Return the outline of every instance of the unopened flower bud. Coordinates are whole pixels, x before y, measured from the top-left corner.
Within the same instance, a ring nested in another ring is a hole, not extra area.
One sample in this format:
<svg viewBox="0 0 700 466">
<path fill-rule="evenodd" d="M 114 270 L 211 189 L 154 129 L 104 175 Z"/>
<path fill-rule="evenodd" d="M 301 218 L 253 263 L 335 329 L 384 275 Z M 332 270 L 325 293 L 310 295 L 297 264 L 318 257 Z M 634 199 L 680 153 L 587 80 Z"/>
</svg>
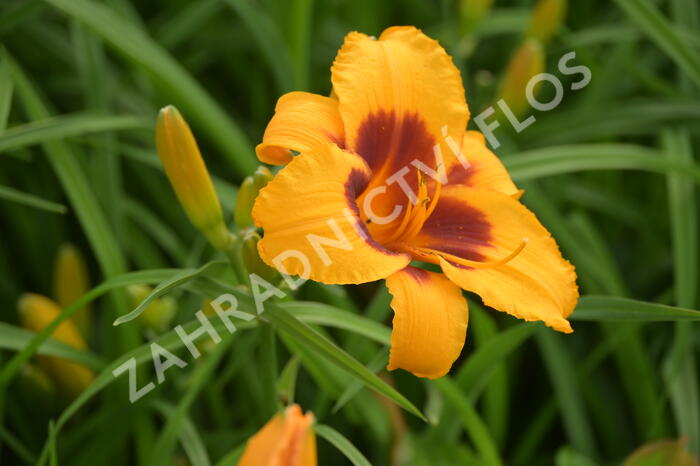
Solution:
<svg viewBox="0 0 700 466">
<path fill-rule="evenodd" d="M 47 356 L 39 356 L 38 360 L 41 367 L 48 373 L 64 394 L 70 398 L 78 396 L 94 379 L 94 373 L 88 368 L 80 364 L 60 358 Z M 52 322 L 61 312 L 60 307 L 53 301 L 43 296 L 35 294 L 26 294 L 21 296 L 18 305 L 19 316 L 23 327 L 34 332 L 39 332 Z M 70 320 L 66 320 L 59 325 L 51 335 L 53 339 L 79 350 L 86 350 L 87 346 L 75 324 Z"/>
<path fill-rule="evenodd" d="M 545 59 L 543 49 L 541 43 L 535 39 L 528 39 L 521 45 L 512 57 L 508 65 L 501 87 L 500 96 L 516 116 L 520 116 L 525 114 L 529 107 L 526 94 L 528 83 L 534 76 L 543 72 L 545 67 Z"/>
<path fill-rule="evenodd" d="M 536 39 L 545 43 L 558 31 L 565 18 L 567 7 L 567 0 L 539 0 L 535 7 L 526 33 L 526 37 Z"/>
<path fill-rule="evenodd" d="M 279 276 L 279 272 L 265 264 L 260 257 L 258 250 L 258 243 L 261 239 L 258 233 L 254 231 L 250 231 L 245 236 L 241 245 L 241 256 L 248 272 L 256 274 L 269 282 L 274 282 Z"/>
<path fill-rule="evenodd" d="M 260 166 L 252 176 L 246 177 L 241 185 L 239 190 L 234 212 L 234 216 L 235 224 L 238 230 L 244 230 L 254 227 L 254 222 L 252 216 L 252 208 L 260 190 L 272 179 L 272 174 L 268 168 Z"/>
<path fill-rule="evenodd" d="M 213 246 L 221 250 L 226 249 L 230 244 L 232 237 L 224 222 L 220 203 L 194 137 L 188 125 L 176 108 L 172 106 L 167 106 L 162 109 L 159 116 L 156 129 L 156 142 L 159 155 L 171 184 L 180 202 L 192 224 L 202 232 Z"/>
<path fill-rule="evenodd" d="M 168 330 L 177 310 L 177 306 L 175 300 L 169 296 L 162 296 L 151 301 L 137 318 L 143 327 L 154 331 L 160 333 Z M 127 289 L 133 307 L 137 306 L 144 300 L 145 300 L 152 291 L 151 287 L 144 285 L 130 285 Z"/>
<path fill-rule="evenodd" d="M 78 249 L 70 243 L 65 243 L 60 247 L 56 256 L 54 265 L 53 282 L 54 297 L 59 305 L 63 308 L 66 308 L 89 291 L 89 281 L 86 264 Z M 72 318 L 84 338 L 88 339 L 91 319 L 90 307 L 87 305 L 77 311 Z"/>
</svg>

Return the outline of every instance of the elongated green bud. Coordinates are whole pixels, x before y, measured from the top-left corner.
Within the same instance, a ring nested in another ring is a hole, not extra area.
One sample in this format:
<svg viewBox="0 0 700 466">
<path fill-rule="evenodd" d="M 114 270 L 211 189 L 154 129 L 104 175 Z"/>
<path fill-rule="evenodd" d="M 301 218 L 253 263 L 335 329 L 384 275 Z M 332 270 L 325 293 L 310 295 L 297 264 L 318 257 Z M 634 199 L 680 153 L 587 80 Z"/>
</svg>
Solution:
<svg viewBox="0 0 700 466">
<path fill-rule="evenodd" d="M 240 187 L 234 212 L 235 225 L 239 231 L 245 230 L 254 227 L 254 223 L 251 212 L 254 203 L 260 190 L 272 179 L 272 175 L 269 169 L 261 165 L 252 176 L 246 177 Z"/>
</svg>

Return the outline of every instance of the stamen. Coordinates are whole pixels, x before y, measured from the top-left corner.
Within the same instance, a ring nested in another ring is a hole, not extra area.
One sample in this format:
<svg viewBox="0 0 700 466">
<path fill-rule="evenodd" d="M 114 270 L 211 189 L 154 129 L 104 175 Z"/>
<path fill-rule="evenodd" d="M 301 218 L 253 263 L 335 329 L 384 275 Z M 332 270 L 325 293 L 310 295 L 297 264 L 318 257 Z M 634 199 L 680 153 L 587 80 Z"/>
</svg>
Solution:
<svg viewBox="0 0 700 466">
<path fill-rule="evenodd" d="M 426 214 L 426 220 L 428 219 L 434 210 L 436 208 L 439 197 L 440 197 L 442 184 L 440 182 L 436 182 L 436 188 L 427 211 Z"/>
<path fill-rule="evenodd" d="M 508 255 L 498 260 L 482 262 L 466 259 L 434 249 L 420 247 L 418 248 L 410 248 L 420 252 L 434 254 L 450 262 L 473 268 L 482 269 L 490 268 L 505 264 L 515 258 L 524 249 L 528 242 L 528 238 L 523 238 L 520 244 Z"/>
</svg>

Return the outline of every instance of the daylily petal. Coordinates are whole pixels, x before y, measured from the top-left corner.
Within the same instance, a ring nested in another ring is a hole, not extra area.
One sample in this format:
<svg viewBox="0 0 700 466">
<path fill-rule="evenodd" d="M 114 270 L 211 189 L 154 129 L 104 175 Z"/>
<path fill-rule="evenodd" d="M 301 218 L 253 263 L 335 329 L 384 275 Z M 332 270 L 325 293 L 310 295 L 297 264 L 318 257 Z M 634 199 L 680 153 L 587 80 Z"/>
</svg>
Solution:
<svg viewBox="0 0 700 466">
<path fill-rule="evenodd" d="M 516 187 L 505 168 L 497 156 L 487 147 L 483 134 L 477 131 L 468 131 L 465 135 L 462 147 L 462 154 L 465 165 L 459 159 L 455 159 L 447 174 L 450 184 L 461 184 L 475 188 L 491 189 L 517 198 L 522 192 Z"/>
<path fill-rule="evenodd" d="M 574 267 L 563 258 L 555 241 L 530 210 L 512 197 L 493 191 L 457 185 L 445 187 L 437 207 L 420 232 L 411 242 L 412 247 L 426 254 L 422 259 L 434 261 L 436 257 L 447 277 L 462 288 L 480 295 L 486 305 L 529 321 L 540 320 L 556 330 L 568 333 L 573 330 L 566 318 L 572 312 L 578 297 Z M 504 264 L 487 267 L 470 267 L 449 258 L 449 256 L 480 262 L 498 261 L 517 251 L 524 243 L 524 248 L 513 258 Z M 431 259 L 429 250 L 436 251 Z"/>
<path fill-rule="evenodd" d="M 298 405 L 291 405 L 285 412 L 275 415 L 264 427 L 248 440 L 243 454 L 237 466 L 317 466 L 317 459 L 315 435 L 312 426 L 314 418 L 310 412 L 303 416 L 301 409 Z"/>
<path fill-rule="evenodd" d="M 468 318 L 467 302 L 460 289 L 443 275 L 412 267 L 408 267 L 395 273 L 386 279 L 388 290 L 393 296 L 391 306 L 394 311 L 393 328 L 391 339 L 391 349 L 388 370 L 400 368 L 410 371 L 416 376 L 434 379 L 445 375 L 459 356 L 465 341 Z"/>
<path fill-rule="evenodd" d="M 332 67 L 332 83 L 339 100 L 339 109 L 345 126 L 346 144 L 348 148 L 364 157 L 373 173 L 370 187 L 386 183 L 388 178 L 402 170 L 410 170 L 405 179 L 415 192 L 417 181 L 415 160 L 423 163 L 428 169 L 436 172 L 443 171 L 461 145 L 469 114 L 459 71 L 441 46 L 414 27 L 393 27 L 384 31 L 377 41 L 356 31 L 347 35 Z M 376 208 L 377 215 L 384 215 L 392 210 L 395 204 L 406 204 L 406 198 L 398 184 L 389 182 L 389 190 L 384 197 L 385 209 Z M 438 165 L 440 158 L 444 161 Z"/>
<path fill-rule="evenodd" d="M 305 92 L 290 92 L 279 98 L 276 106 L 274 115 L 268 124 L 263 137 L 263 142 L 256 147 L 256 154 L 262 162 L 274 165 L 283 165 L 292 160 L 291 150 L 302 152 L 310 150 L 330 142 L 344 146 L 344 131 L 343 124 L 338 111 L 338 103 L 336 99 Z"/>
<path fill-rule="evenodd" d="M 363 283 L 384 278 L 407 265 L 411 259 L 408 254 L 395 253 L 382 247 L 370 237 L 364 224 L 360 219 L 355 199 L 367 183 L 369 170 L 363 159 L 332 144 L 328 144 L 295 157 L 260 193 L 253 208 L 253 217 L 257 225 L 265 230 L 264 238 L 257 245 L 262 258 L 269 265 L 285 273 L 275 261 L 280 261 L 287 274 L 297 275 L 324 283 L 349 284 Z"/>
</svg>

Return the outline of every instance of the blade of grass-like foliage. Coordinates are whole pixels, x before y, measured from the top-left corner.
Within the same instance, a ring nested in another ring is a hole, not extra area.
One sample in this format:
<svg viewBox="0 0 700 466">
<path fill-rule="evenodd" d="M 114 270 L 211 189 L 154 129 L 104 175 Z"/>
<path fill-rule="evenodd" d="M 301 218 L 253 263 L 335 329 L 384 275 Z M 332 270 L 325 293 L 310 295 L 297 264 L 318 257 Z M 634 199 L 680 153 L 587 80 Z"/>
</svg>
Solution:
<svg viewBox="0 0 700 466">
<path fill-rule="evenodd" d="M 259 374 L 262 382 L 262 393 L 265 404 L 265 410 L 261 412 L 267 417 L 271 417 L 277 409 L 281 407 L 280 398 L 277 391 L 276 386 L 279 374 L 277 352 L 277 337 L 274 327 L 267 322 L 261 321 L 256 330 L 256 336 L 258 340 L 259 355 L 258 359 L 257 368 Z"/>
<path fill-rule="evenodd" d="M 529 202 L 535 207 L 535 211 L 548 226 L 578 268 L 579 280 L 585 289 L 596 293 L 619 294 L 625 293 L 624 285 L 608 247 L 594 224 L 586 219 L 584 214 L 579 214 L 573 223 L 564 221 L 551 200 L 540 191 L 538 186 L 529 186 Z M 641 436 L 654 421 L 654 406 L 657 400 L 658 387 L 649 354 L 643 341 L 638 322 L 602 322 L 602 328 L 607 339 L 612 339 L 624 334 L 628 344 L 619 347 L 614 354 L 615 362 L 626 392 L 625 396 L 632 406 Z"/>
<path fill-rule="evenodd" d="M 697 300 L 698 265 L 698 220 L 695 187 L 682 176 L 668 174 L 669 211 L 671 218 L 671 225 L 673 252 L 675 302 L 680 306 L 695 307 Z M 692 339 L 694 328 L 690 322 L 677 322 L 673 342 L 664 362 L 663 373 L 668 388 L 678 433 L 688 437 L 691 450 L 700 452 L 700 417 L 696 416 L 700 409 L 700 400 L 696 367 Z M 670 159 L 687 162 L 693 160 L 690 135 L 685 130 L 666 131 L 662 134 L 663 145 L 667 155 Z"/>
<path fill-rule="evenodd" d="M 369 388 L 386 397 L 406 410 L 424 420 L 423 415 L 410 401 L 348 354 L 306 324 L 300 321 L 280 307 L 269 305 L 269 309 L 265 312 L 265 316 L 274 325 L 282 329 L 294 338 L 307 346 L 356 378 L 363 381 Z"/>
<path fill-rule="evenodd" d="M 312 20 L 314 0 L 291 0 L 290 5 L 291 11 L 289 25 L 289 47 L 294 75 L 294 90 L 307 91 L 309 86 L 309 51 L 311 48 L 310 42 L 312 27 Z"/>
<path fill-rule="evenodd" d="M 137 147 L 126 145 L 122 145 L 123 156 L 124 155 L 130 158 L 162 172 L 164 171 L 163 167 L 157 155 L 153 149 L 148 150 Z M 235 185 L 219 177 L 212 175 L 212 180 L 216 191 L 223 204 L 222 207 L 225 213 L 230 212 L 233 208 L 237 197 L 238 189 Z"/>
<path fill-rule="evenodd" d="M 578 108 L 562 111 L 555 115 L 538 115 L 537 122 L 520 135 L 520 139 L 531 145 L 544 147 L 556 144 L 571 144 L 579 141 L 583 142 L 603 138 L 618 138 L 625 135 L 656 135 L 660 125 L 666 123 L 696 121 L 700 120 L 700 103 L 691 101 L 673 99 L 675 100 L 654 100 L 634 102 L 622 102 L 615 104 L 605 103 L 605 107 L 582 111 Z M 606 118 L 600 118 L 603 111 Z"/>
<path fill-rule="evenodd" d="M 283 331 L 297 342 L 362 382 L 371 389 L 384 396 L 409 412 L 424 420 L 422 413 L 407 399 L 395 389 L 382 380 L 355 359 L 324 336 L 304 322 L 298 319 L 280 304 L 269 302 L 264 302 L 264 312 L 260 315 L 263 319 L 268 321 L 278 329 Z M 211 297 L 215 297 L 225 293 L 230 293 L 238 299 L 239 307 L 250 309 L 256 308 L 250 296 L 239 289 L 212 279 L 200 279 L 197 285 Z"/>
<path fill-rule="evenodd" d="M 315 432 L 330 443 L 336 448 L 355 466 L 371 466 L 371 464 L 365 457 L 352 443 L 352 442 L 337 431 L 329 426 L 320 424 L 316 424 L 314 427 Z"/>
<path fill-rule="evenodd" d="M 112 372 L 133 358 L 137 367 L 147 362 L 152 362 L 152 343 L 156 343 L 168 351 L 173 352 L 183 348 L 185 344 L 174 330 L 160 336 L 151 342 L 146 343 L 124 354 L 107 366 L 93 381 L 61 414 L 56 421 L 56 429 L 55 434 L 57 435 L 69 420 L 91 399 L 117 379 Z M 196 319 L 183 325 L 183 329 L 188 335 L 202 326 L 200 321 Z M 211 323 L 215 330 L 221 335 L 228 334 L 225 324 L 219 319 L 214 319 Z M 43 465 L 48 457 L 50 446 L 54 440 L 50 437 L 44 447 L 39 463 Z M 255 326 L 254 322 L 241 322 L 236 321 L 237 332 Z M 128 392 L 123 395 L 128 398 Z"/>
<path fill-rule="evenodd" d="M 257 164 L 251 146 L 241 129 L 234 123 L 197 81 L 193 79 L 183 67 L 138 27 L 130 23 L 107 7 L 89 0 L 44 0 L 49 4 L 73 18 L 83 23 L 136 65 L 150 74 L 161 89 L 165 91 L 181 109 L 186 118 L 204 131 L 219 148 L 240 176 L 253 172 Z"/>
<path fill-rule="evenodd" d="M 124 272 L 126 268 L 124 261 L 103 214 L 90 190 L 82 170 L 77 161 L 72 155 L 68 147 L 59 141 L 53 141 L 44 144 L 50 162 L 69 198 L 94 251 L 101 268 L 108 278 Z M 19 95 L 28 115 L 34 120 L 41 120 L 49 117 L 49 112 L 37 93 L 24 74 L 15 63 L 11 63 L 14 81 Z"/>
<path fill-rule="evenodd" d="M 180 265 L 185 263 L 187 256 L 187 249 L 180 239 L 169 226 L 141 203 L 132 198 L 126 198 L 122 200 L 124 212 L 132 221 L 140 226 Z"/>
<path fill-rule="evenodd" d="M 120 250 L 118 241 L 88 182 L 83 169 L 68 145 L 61 141 L 50 141 L 43 144 L 49 163 L 59 179 L 61 187 L 65 192 L 93 251 L 104 277 L 111 278 L 126 272 L 126 261 Z M 22 70 L 14 61 L 10 60 L 12 74 L 19 98 L 23 105 L 26 113 L 31 120 L 43 120 L 50 116 L 49 109 Z M 105 345 L 112 354 L 133 346 L 138 342 L 138 329 L 134 327 L 103 336 Z M 116 315 L 123 313 L 127 306 L 125 295 L 118 290 L 109 295 L 108 308 Z M 0 384 L 9 382 L 9 378 L 1 377 Z M 15 372 L 17 366 L 8 365 Z M 2 375 L 14 373 L 9 371 Z M 25 353 L 24 357 L 32 353 Z"/>
<path fill-rule="evenodd" d="M 700 183 L 700 167 L 693 164 L 671 161 L 664 157 L 659 151 L 629 144 L 583 144 L 575 145 L 557 146 L 523 152 L 502 157 L 501 160 L 515 181 L 522 181 L 560 174 L 591 170 L 643 170 L 665 174 L 670 172 L 681 173 L 693 178 L 696 183 Z"/>
<path fill-rule="evenodd" d="M 700 87 L 700 55 L 683 40 L 676 31 L 673 24 L 661 13 L 653 3 L 648 0 L 615 0 L 619 7 L 636 23 L 641 27 L 644 31 L 665 53 L 669 55 L 697 86 Z"/>
<path fill-rule="evenodd" d="M 534 336 L 540 350 L 540 354 L 544 362 L 552 384 L 569 442 L 581 452 L 591 455 L 595 455 L 597 450 L 590 421 L 588 417 L 575 373 L 575 365 L 567 347 L 562 344 L 558 335 L 548 330 L 542 330 Z"/>
<path fill-rule="evenodd" d="M 142 284 L 157 283 L 167 279 L 178 273 L 179 269 L 160 269 L 134 272 L 118 276 L 107 280 L 87 293 L 70 305 L 62 310 L 61 314 L 57 317 L 31 340 L 27 345 L 4 366 L 0 372 L 0 387 L 6 385 L 18 370 L 51 335 L 56 328 L 64 321 L 71 318 L 73 314 L 95 299 L 114 289 L 125 287 L 132 284 Z"/>
<path fill-rule="evenodd" d="M 700 311 L 618 297 L 588 295 L 580 298 L 579 302 L 570 319 L 580 321 L 608 321 L 615 322 L 620 321 L 645 322 L 700 321 Z"/>
<path fill-rule="evenodd" d="M 467 394 L 470 400 L 474 401 L 490 380 L 495 372 L 498 365 L 502 362 L 526 341 L 536 331 L 540 324 L 529 323 L 516 325 L 500 333 L 478 347 L 476 351 L 469 356 L 453 378 L 461 391 Z M 430 435 L 437 439 L 443 439 L 455 430 L 458 426 L 459 418 L 455 416 L 453 412 L 445 407 L 442 411 L 439 423 Z"/>
<path fill-rule="evenodd" d="M 0 153 L 23 148 L 33 145 L 92 133 L 136 129 L 149 129 L 154 125 L 144 118 L 133 116 L 120 116 L 85 114 L 75 114 L 73 115 L 62 115 L 34 121 L 30 123 L 15 126 L 3 132 L 0 136 Z"/>
<path fill-rule="evenodd" d="M 107 219 L 114 231 L 115 236 L 122 245 L 126 242 L 124 238 L 124 215 L 121 208 L 123 195 L 122 165 L 120 161 L 116 133 L 110 132 L 91 135 L 86 140 L 95 147 L 89 151 L 100 156 L 89 157 L 87 167 L 93 189 L 105 212 Z M 84 91 L 83 98 L 85 109 L 90 112 L 110 115 L 112 111 L 109 72 L 107 65 L 107 60 L 103 45 L 100 39 L 82 24 L 76 21 L 71 21 L 71 36 L 77 69 Z M 151 130 L 146 133 L 152 138 L 152 120 L 144 122 Z M 101 331 L 106 331 L 108 323 L 104 319 L 101 323 Z"/>
<path fill-rule="evenodd" d="M 31 465 L 36 463 L 36 458 L 30 450 L 10 432 L 5 429 L 4 426 L 0 425 L 0 439 L 14 452 L 16 456 L 26 464 Z"/>
<path fill-rule="evenodd" d="M 327 305 L 321 303 L 297 301 L 279 304 L 279 305 L 295 317 L 308 323 L 329 326 L 344 329 L 373 340 L 382 344 L 389 344 L 390 336 L 390 330 L 381 324 L 367 318 Z"/>
<path fill-rule="evenodd" d="M 233 340 L 233 335 L 227 332 L 223 338 L 195 369 L 191 377 L 186 391 L 180 398 L 179 402 L 169 414 L 166 423 L 151 450 L 149 464 L 157 464 L 165 461 L 172 462 L 177 438 L 182 437 L 184 424 L 190 409 L 199 394 L 213 375 L 219 363 Z M 207 457 L 206 464 L 210 463 Z"/>
<path fill-rule="evenodd" d="M 698 270 L 697 256 L 698 252 L 698 214 L 695 196 L 695 187 L 689 183 L 687 178 L 674 174 L 668 174 L 669 207 L 671 217 L 674 263 L 674 275 L 676 302 L 679 306 L 688 307 L 694 307 L 697 298 Z M 690 145 L 690 137 L 687 131 L 664 131 L 663 136 L 663 141 L 667 158 L 682 163 L 693 163 L 692 149 Z"/>
<path fill-rule="evenodd" d="M 4 50 L 0 46 L 0 134 L 4 133 L 7 124 L 12 103 L 13 87 L 13 83 L 9 65 L 9 61 L 6 56 Z"/>
<path fill-rule="evenodd" d="M 182 8 L 178 8 L 174 17 L 160 25 L 154 35 L 156 40 L 168 49 L 172 49 L 176 47 L 205 27 L 206 23 L 221 10 L 223 6 L 220 0 L 203 0 L 184 5 Z"/>
<path fill-rule="evenodd" d="M 343 392 L 338 398 L 332 409 L 333 414 L 337 412 L 355 396 L 364 386 L 358 381 L 354 381 L 349 385 L 347 386 Z M 374 358 L 367 363 L 367 368 L 376 373 L 386 367 L 389 357 L 389 352 L 387 347 L 383 347 L 374 357 Z"/>
<path fill-rule="evenodd" d="M 281 35 L 279 30 L 268 15 L 262 12 L 254 3 L 243 0 L 224 0 L 241 17 L 258 44 L 276 79 L 279 92 L 284 93 L 292 90 L 294 83 L 290 70 L 294 70 L 288 48 Z"/>
<path fill-rule="evenodd" d="M 38 209 L 61 214 L 65 214 L 67 211 L 67 207 L 61 204 L 46 200 L 35 195 L 23 192 L 7 186 L 0 186 L 0 198 Z"/>
<path fill-rule="evenodd" d="M 283 369 L 276 384 L 278 393 L 284 404 L 290 404 L 294 402 L 297 379 L 300 362 L 300 358 L 297 354 L 289 359 L 289 360 Z"/>
<path fill-rule="evenodd" d="M 536 331 L 540 324 L 534 323 L 516 325 L 498 334 L 476 350 L 461 367 L 456 375 L 455 380 L 460 389 L 471 397 L 475 397 L 490 378 L 495 367 L 528 339 Z"/>
<path fill-rule="evenodd" d="M 36 354 L 51 356 L 55 356 L 77 362 L 96 370 L 100 370 L 105 366 L 105 362 L 99 357 L 87 351 L 79 350 L 52 339 L 43 342 L 36 350 Z M 21 351 L 35 337 L 36 333 L 1 322 L 0 323 L 0 349 L 16 351 Z"/>
<path fill-rule="evenodd" d="M 480 455 L 484 464 L 495 466 L 502 464 L 497 448 L 486 427 L 473 406 L 471 401 L 467 395 L 448 377 L 442 377 L 432 382 L 440 391 L 446 399 L 447 403 L 453 407 L 461 418 L 466 430 Z"/>
<path fill-rule="evenodd" d="M 496 368 L 493 375 L 484 392 L 483 411 L 483 417 L 496 444 L 501 448 L 504 444 L 508 428 L 510 401 L 510 394 L 508 388 L 509 377 L 506 364 L 502 361 Z M 480 347 L 498 334 L 497 326 L 493 318 L 480 306 L 470 301 L 469 306 L 469 326 L 473 334 L 476 347 Z"/>
<path fill-rule="evenodd" d="M 153 300 L 186 283 L 195 279 L 216 268 L 224 266 L 228 262 L 221 260 L 210 262 L 196 269 L 184 269 L 162 282 L 133 310 L 127 314 L 121 316 L 114 321 L 113 325 L 118 326 L 128 322 L 138 317 Z"/>
<path fill-rule="evenodd" d="M 247 442 L 242 443 L 234 448 L 217 462 L 215 466 L 233 466 L 237 465 L 239 460 L 243 453 L 245 449 Z"/>
</svg>

